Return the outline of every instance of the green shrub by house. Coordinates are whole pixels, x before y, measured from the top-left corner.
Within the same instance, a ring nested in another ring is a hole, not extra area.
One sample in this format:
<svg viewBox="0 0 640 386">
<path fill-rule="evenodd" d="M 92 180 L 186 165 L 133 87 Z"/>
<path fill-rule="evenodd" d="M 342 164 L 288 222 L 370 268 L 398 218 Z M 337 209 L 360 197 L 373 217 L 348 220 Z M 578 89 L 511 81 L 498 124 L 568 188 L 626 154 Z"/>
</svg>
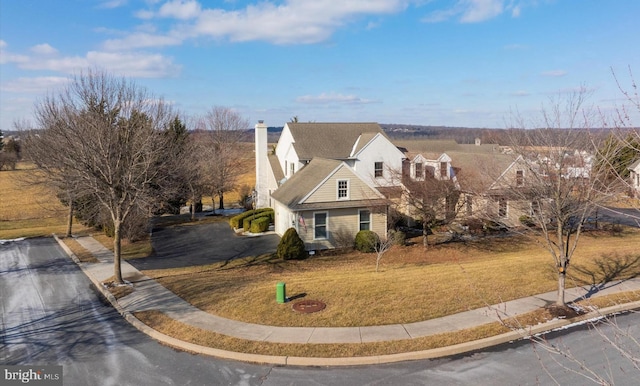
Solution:
<svg viewBox="0 0 640 386">
<path fill-rule="evenodd" d="M 284 234 L 281 239 L 278 245 L 276 253 L 277 257 L 281 258 L 284 260 L 299 259 L 303 259 L 307 257 L 307 253 L 305 249 L 304 243 L 298 234 L 295 228 L 289 228 Z"/>
<path fill-rule="evenodd" d="M 375 232 L 368 230 L 362 230 L 357 233 L 355 239 L 355 247 L 358 251 L 366 253 L 374 252 L 376 247 L 379 242 L 379 237 Z"/>
<path fill-rule="evenodd" d="M 398 230 L 390 229 L 388 233 L 388 237 L 391 242 L 395 245 L 405 245 L 406 243 L 406 234 L 403 232 Z"/>
<path fill-rule="evenodd" d="M 533 227 L 535 226 L 535 222 L 533 218 L 529 216 L 525 215 L 523 215 L 519 217 L 519 222 L 523 225 L 527 227 Z"/>
<path fill-rule="evenodd" d="M 262 213 L 266 212 L 270 212 L 272 217 L 273 217 L 273 209 L 271 208 L 260 208 L 258 209 L 246 211 L 230 218 L 229 223 L 231 228 L 234 229 L 239 228 L 242 223 L 243 225 L 243 219 L 254 214 Z"/>
<path fill-rule="evenodd" d="M 254 233 L 261 233 L 267 231 L 271 222 L 269 216 L 265 216 L 263 217 L 259 217 L 252 221 L 249 230 L 249 232 Z"/>
<path fill-rule="evenodd" d="M 251 226 L 252 222 L 260 218 L 266 218 L 268 222 L 272 222 L 273 216 L 273 212 L 264 211 L 264 212 L 257 213 L 253 215 L 246 217 L 242 220 L 242 227 L 244 231 L 249 231 Z"/>
</svg>

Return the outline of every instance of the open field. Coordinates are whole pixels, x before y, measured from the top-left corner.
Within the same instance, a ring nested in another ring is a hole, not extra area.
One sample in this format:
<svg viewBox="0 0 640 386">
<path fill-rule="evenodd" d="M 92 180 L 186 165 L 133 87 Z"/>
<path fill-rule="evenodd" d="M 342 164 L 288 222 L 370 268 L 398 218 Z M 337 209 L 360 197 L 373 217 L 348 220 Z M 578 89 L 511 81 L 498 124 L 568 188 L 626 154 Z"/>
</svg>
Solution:
<svg viewBox="0 0 640 386">
<path fill-rule="evenodd" d="M 0 239 L 10 239 L 20 237 L 27 237 L 48 236 L 54 233 L 62 234 L 66 233 L 67 210 L 46 186 L 37 186 L 29 183 L 30 176 L 37 171 L 28 163 L 20 162 L 16 171 L 0 171 Z M 79 224 L 74 224 L 74 230 L 85 229 Z"/>
<path fill-rule="evenodd" d="M 380 272 L 375 272 L 375 255 L 355 252 L 346 255 L 315 257 L 302 261 L 283 261 L 270 256 L 261 256 L 204 266 L 144 272 L 197 307 L 220 316 L 253 323 L 283 326 L 363 326 L 415 322 L 447 315 L 500 302 L 555 290 L 557 285 L 555 269 L 547 252 L 537 244 L 517 236 L 481 239 L 475 242 L 441 244 L 424 251 L 421 245 L 395 247 L 383 257 Z M 640 273 L 640 229 L 626 229 L 619 236 L 601 232 L 585 235 L 577 252 L 567 281 L 568 287 L 636 276 Z M 280 281 L 286 282 L 287 296 L 324 301 L 328 308 L 312 315 L 292 312 L 290 304 L 275 304 L 275 286 Z"/>
</svg>

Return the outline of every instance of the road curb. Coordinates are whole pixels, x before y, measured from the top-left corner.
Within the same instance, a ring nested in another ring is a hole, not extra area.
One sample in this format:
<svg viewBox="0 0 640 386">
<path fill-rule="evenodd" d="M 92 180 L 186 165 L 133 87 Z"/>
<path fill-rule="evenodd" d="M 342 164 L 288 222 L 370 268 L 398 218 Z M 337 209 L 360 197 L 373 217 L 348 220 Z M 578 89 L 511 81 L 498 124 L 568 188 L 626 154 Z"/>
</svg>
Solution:
<svg viewBox="0 0 640 386">
<path fill-rule="evenodd" d="M 640 301 L 608 307 L 569 319 L 558 319 L 524 329 L 515 330 L 495 336 L 445 347 L 403 353 L 358 357 L 342 357 L 338 358 L 308 357 L 276 356 L 244 353 L 229 351 L 203 346 L 180 340 L 160 332 L 145 324 L 130 312 L 123 309 L 113 295 L 89 272 L 65 243 L 54 234 L 54 238 L 62 248 L 87 276 L 94 285 L 124 319 L 137 329 L 154 339 L 168 346 L 194 353 L 220 358 L 253 363 L 279 365 L 302 366 L 334 366 L 338 367 L 379 364 L 428 359 L 433 359 L 468 353 L 506 343 L 513 342 L 566 327 L 581 322 L 601 319 L 609 315 L 640 309 Z"/>
</svg>

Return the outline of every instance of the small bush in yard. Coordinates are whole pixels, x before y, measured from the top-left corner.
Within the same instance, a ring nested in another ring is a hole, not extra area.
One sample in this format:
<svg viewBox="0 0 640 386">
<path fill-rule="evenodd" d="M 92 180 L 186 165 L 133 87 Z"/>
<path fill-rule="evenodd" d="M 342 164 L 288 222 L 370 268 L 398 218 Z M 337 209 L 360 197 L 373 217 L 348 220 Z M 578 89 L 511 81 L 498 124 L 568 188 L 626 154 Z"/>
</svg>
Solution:
<svg viewBox="0 0 640 386">
<path fill-rule="evenodd" d="M 279 243 L 277 248 L 276 255 L 284 260 L 299 259 L 303 259 L 307 257 L 307 252 L 306 252 L 304 243 L 298 234 L 295 228 L 289 228 L 284 234 L 281 239 Z"/>
<path fill-rule="evenodd" d="M 390 229 L 388 233 L 388 239 L 395 245 L 405 245 L 406 243 L 406 234 L 402 231 Z"/>
<path fill-rule="evenodd" d="M 269 227 L 270 221 L 270 217 L 266 216 L 267 217 L 259 217 L 252 221 L 249 230 L 249 232 L 254 233 L 261 233 L 267 231 Z"/>
<path fill-rule="evenodd" d="M 377 244 L 379 243 L 379 239 L 378 235 L 374 232 L 369 230 L 363 230 L 356 233 L 355 243 L 355 247 L 358 251 L 366 253 L 374 252 Z"/>
</svg>

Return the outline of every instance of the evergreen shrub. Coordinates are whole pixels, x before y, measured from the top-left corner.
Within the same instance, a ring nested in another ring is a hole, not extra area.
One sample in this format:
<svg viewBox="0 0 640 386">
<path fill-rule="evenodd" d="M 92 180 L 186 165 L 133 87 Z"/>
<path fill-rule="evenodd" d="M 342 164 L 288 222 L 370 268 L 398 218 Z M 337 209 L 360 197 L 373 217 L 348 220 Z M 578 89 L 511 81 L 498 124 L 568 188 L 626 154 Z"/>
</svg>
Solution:
<svg viewBox="0 0 640 386">
<path fill-rule="evenodd" d="M 298 234 L 295 228 L 289 228 L 284 234 L 281 239 L 278 245 L 276 252 L 277 257 L 284 259 L 282 260 L 302 259 L 306 258 L 307 254 L 304 243 Z"/>
<path fill-rule="evenodd" d="M 361 230 L 356 234 L 355 241 L 355 247 L 358 251 L 366 253 L 374 252 L 376 247 L 379 242 L 379 238 L 377 234 L 370 230 Z"/>
</svg>

